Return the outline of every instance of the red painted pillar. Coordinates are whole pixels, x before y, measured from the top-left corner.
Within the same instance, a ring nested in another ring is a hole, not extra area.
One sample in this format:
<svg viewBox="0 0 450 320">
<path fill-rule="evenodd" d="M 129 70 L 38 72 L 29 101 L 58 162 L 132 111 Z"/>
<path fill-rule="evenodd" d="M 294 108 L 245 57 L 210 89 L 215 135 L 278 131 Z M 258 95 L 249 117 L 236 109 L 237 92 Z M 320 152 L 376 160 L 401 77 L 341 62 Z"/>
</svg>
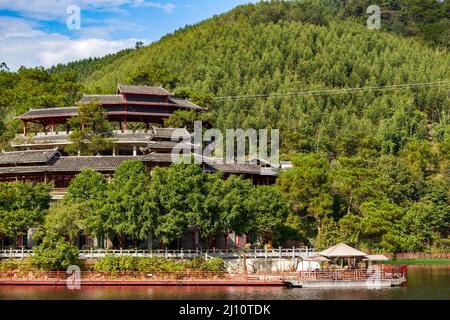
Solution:
<svg viewBox="0 0 450 320">
<path fill-rule="evenodd" d="M 127 110 L 126 97 L 124 96 L 125 101 L 124 108 L 124 129 L 126 132 L 127 128 Z"/>
<path fill-rule="evenodd" d="M 168 112 L 168 96 L 166 96 L 166 103 L 165 110 L 167 114 Z"/>
</svg>

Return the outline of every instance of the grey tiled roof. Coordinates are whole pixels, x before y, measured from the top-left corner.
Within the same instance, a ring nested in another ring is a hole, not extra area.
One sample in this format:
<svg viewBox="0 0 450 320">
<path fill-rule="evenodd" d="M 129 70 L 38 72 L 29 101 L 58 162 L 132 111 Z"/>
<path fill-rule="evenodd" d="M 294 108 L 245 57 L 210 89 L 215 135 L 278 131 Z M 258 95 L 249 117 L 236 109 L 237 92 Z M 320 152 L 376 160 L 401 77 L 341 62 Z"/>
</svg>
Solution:
<svg viewBox="0 0 450 320">
<path fill-rule="evenodd" d="M 138 157 L 132 156 L 80 156 L 82 157 L 74 156 L 70 156 L 68 157 L 61 157 L 51 166 L 49 166 L 49 172 L 78 172 L 84 170 L 82 169 L 90 168 L 96 171 L 114 171 L 123 161 L 130 160 L 139 160 Z"/>
<path fill-rule="evenodd" d="M 0 174 L 31 173 L 51 173 L 74 172 L 81 172 L 83 169 L 90 168 L 96 171 L 103 172 L 110 172 L 115 171 L 120 164 L 121 163 L 126 160 L 139 160 L 139 157 L 129 156 L 93 156 L 85 157 L 69 156 L 65 157 L 61 156 L 54 163 L 49 165 L 33 166 L 0 167 Z"/>
<path fill-rule="evenodd" d="M 187 148 L 192 149 L 194 145 L 190 144 L 181 142 L 173 141 L 149 141 L 148 145 L 147 146 L 148 149 L 171 149 L 175 148 L 178 144 L 180 144 L 179 147 L 185 149 Z"/>
<path fill-rule="evenodd" d="M 82 104 L 93 102 L 104 103 L 116 103 L 120 104 L 125 102 L 123 95 L 119 94 L 115 94 L 113 95 L 84 95 L 80 101 L 78 102 Z"/>
<path fill-rule="evenodd" d="M 147 86 L 127 85 L 119 84 L 118 87 L 118 92 L 127 94 L 139 94 L 152 95 L 167 96 L 171 96 L 174 94 L 160 87 Z"/>
<path fill-rule="evenodd" d="M 56 148 L 55 149 L 43 150 L 16 151 L 12 152 L 4 152 L 0 153 L 0 165 L 6 165 L 29 164 L 46 164 L 51 161 L 53 157 L 54 157 L 60 154 Z"/>
<path fill-rule="evenodd" d="M 76 107 L 66 107 L 62 108 L 51 108 L 33 109 L 17 117 L 17 118 L 21 119 L 25 119 L 30 117 L 49 116 L 68 116 L 68 117 L 72 116 L 77 115 L 77 112 L 78 108 Z"/>
<path fill-rule="evenodd" d="M 69 143 L 69 135 L 65 133 L 58 133 L 60 134 L 37 135 L 29 137 L 17 136 L 16 139 L 11 142 L 12 144 L 17 146 L 21 145 L 36 144 L 49 144 L 53 143 L 58 144 L 65 143 Z M 116 139 L 120 142 L 134 141 L 143 142 L 147 142 L 152 136 L 151 132 L 113 132 L 112 137 Z"/>
<path fill-rule="evenodd" d="M 170 164 L 178 157 L 174 156 L 173 160 L 171 154 L 155 153 L 141 156 L 99 156 L 79 157 L 75 156 L 65 157 L 58 157 L 52 164 L 43 163 L 43 165 L 0 167 L 0 174 L 19 174 L 42 173 L 51 173 L 80 172 L 84 169 L 89 168 L 99 172 L 114 172 L 123 161 L 130 160 L 139 160 L 145 162 Z M 218 171 L 226 173 L 277 176 L 277 171 L 271 168 L 263 168 L 257 165 L 249 164 L 229 164 L 207 163 L 205 166 L 205 172 L 214 172 Z"/>
<path fill-rule="evenodd" d="M 147 141 L 151 138 L 151 132 L 113 132 L 113 138 L 117 139 L 119 141 L 142 141 L 146 142 Z"/>
<path fill-rule="evenodd" d="M 188 138 L 192 136 L 186 128 L 161 128 L 153 127 L 153 132 L 152 136 L 156 138 L 160 138 L 171 139 L 172 135 L 175 138 L 184 137 Z"/>
<path fill-rule="evenodd" d="M 45 142 L 49 141 L 54 142 L 52 141 L 59 142 L 64 142 L 68 141 L 68 135 L 66 134 L 60 134 L 56 135 L 52 134 L 53 135 L 36 135 L 31 137 L 32 141 L 41 142 Z"/>
<path fill-rule="evenodd" d="M 208 110 L 207 108 L 199 106 L 193 103 L 188 100 L 184 99 L 180 99 L 170 98 L 169 101 L 183 108 L 201 110 Z"/>
<path fill-rule="evenodd" d="M 152 162 L 167 163 L 171 163 L 172 161 L 172 156 L 170 153 L 164 154 L 166 153 L 152 153 L 140 156 L 139 155 L 139 159 L 144 162 Z"/>
<path fill-rule="evenodd" d="M 208 163 L 207 166 L 213 171 L 218 171 L 226 173 L 237 174 L 254 174 L 261 175 L 276 176 L 277 174 L 276 170 L 269 168 L 262 167 L 258 165 L 254 164 L 236 164 Z"/>
</svg>

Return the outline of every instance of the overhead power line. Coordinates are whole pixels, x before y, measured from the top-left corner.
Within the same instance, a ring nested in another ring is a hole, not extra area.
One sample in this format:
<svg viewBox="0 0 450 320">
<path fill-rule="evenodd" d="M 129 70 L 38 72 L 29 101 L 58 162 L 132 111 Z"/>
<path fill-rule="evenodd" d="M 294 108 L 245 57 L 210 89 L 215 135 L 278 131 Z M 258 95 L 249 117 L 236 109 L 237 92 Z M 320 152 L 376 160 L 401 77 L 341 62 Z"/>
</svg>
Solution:
<svg viewBox="0 0 450 320">
<path fill-rule="evenodd" d="M 232 100 L 264 99 L 266 98 L 277 97 L 297 96 L 308 95 L 326 95 L 348 93 L 371 91 L 394 90 L 399 90 L 407 88 L 418 88 L 422 87 L 443 86 L 450 85 L 450 80 L 441 81 L 420 83 L 401 84 L 381 86 L 365 87 L 344 88 L 334 89 L 310 90 L 291 92 L 284 93 L 264 94 L 250 95 L 228 96 L 216 97 L 213 99 L 217 101 Z"/>
</svg>

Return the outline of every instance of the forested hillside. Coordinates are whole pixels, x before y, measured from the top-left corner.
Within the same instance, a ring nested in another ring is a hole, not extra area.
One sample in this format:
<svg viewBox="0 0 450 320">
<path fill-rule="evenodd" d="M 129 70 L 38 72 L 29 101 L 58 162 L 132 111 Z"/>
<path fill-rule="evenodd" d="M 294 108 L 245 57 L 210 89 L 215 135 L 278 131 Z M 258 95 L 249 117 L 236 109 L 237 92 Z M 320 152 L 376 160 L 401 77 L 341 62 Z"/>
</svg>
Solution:
<svg viewBox="0 0 450 320">
<path fill-rule="evenodd" d="M 213 123 L 219 127 L 276 127 L 282 130 L 283 152 L 326 150 L 334 154 L 352 155 L 364 150 L 374 150 L 385 153 L 397 153 L 410 138 L 442 140 L 449 109 L 448 87 L 326 95 L 282 95 L 286 93 L 331 88 L 342 88 L 439 81 L 450 78 L 450 54 L 444 49 L 438 49 L 419 39 L 411 39 L 378 30 L 369 30 L 363 22 L 344 21 L 332 17 L 333 9 L 327 2 L 308 1 L 300 3 L 278 3 L 240 6 L 233 11 L 167 36 L 157 43 L 116 57 L 96 61 L 96 70 L 89 69 L 90 73 L 81 80 L 92 91 L 112 92 L 118 82 L 127 82 L 132 74 L 143 68 L 161 66 L 177 76 L 176 92 L 185 89 L 218 97 L 232 95 L 281 94 L 267 99 L 215 100 L 211 106 Z"/>
<path fill-rule="evenodd" d="M 309 0 L 252 4 L 237 7 L 230 12 L 178 31 L 149 46 L 90 61 L 77 62 L 51 69 L 55 76 L 66 70 L 78 70 L 81 83 L 91 92 L 114 92 L 118 82 L 141 82 L 142 78 L 135 75 L 148 73 L 168 76 L 169 80 L 157 78 L 176 93 L 209 97 L 210 118 L 215 126 L 221 128 L 281 128 L 282 158 L 293 160 L 295 168 L 281 175 L 277 182 L 277 188 L 282 191 L 290 207 L 290 214 L 284 223 L 283 238 L 311 240 L 318 248 L 342 240 L 363 247 L 394 252 L 439 249 L 447 248 L 450 218 L 449 194 L 450 106 L 450 85 L 433 85 L 392 90 L 375 90 L 310 94 L 311 91 L 450 81 L 450 65 L 448 15 L 449 1 L 379 1 L 383 11 L 382 30 L 369 30 L 366 25 L 368 0 L 353 1 Z"/>
</svg>

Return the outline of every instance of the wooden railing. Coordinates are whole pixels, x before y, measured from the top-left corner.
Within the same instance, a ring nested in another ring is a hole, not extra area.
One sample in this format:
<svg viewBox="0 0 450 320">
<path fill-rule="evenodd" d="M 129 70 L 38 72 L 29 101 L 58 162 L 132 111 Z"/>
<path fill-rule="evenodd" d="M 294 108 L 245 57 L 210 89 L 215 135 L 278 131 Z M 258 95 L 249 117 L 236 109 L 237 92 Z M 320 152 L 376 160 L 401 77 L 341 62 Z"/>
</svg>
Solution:
<svg viewBox="0 0 450 320">
<path fill-rule="evenodd" d="M 306 271 L 298 272 L 298 278 L 304 280 L 356 280 L 379 279 L 396 279 L 405 278 L 407 274 L 407 270 L 406 266 L 393 266 L 381 265 L 376 268 L 372 269 L 352 270 L 344 270 L 340 269 L 336 270 L 323 269 L 311 271 Z"/>
<path fill-rule="evenodd" d="M 168 281 L 182 281 L 217 280 L 244 281 L 248 282 L 255 281 L 265 282 L 272 281 L 277 281 L 281 282 L 290 275 L 289 273 L 263 274 L 247 275 L 240 273 L 202 271 L 160 272 L 162 271 L 134 272 L 108 272 L 86 271 L 81 271 L 77 276 L 80 281 L 84 284 L 95 283 L 118 283 L 135 282 L 146 283 Z M 74 274 L 61 271 L 5 271 L 0 273 L 0 284 L 15 283 L 65 283 L 69 279 L 74 280 Z M 295 276 L 292 272 L 291 276 Z"/>
<path fill-rule="evenodd" d="M 215 257 L 219 257 L 227 259 L 234 259 L 242 257 L 243 253 L 248 258 L 263 258 L 267 259 L 272 258 L 301 258 L 314 254 L 314 249 L 308 247 L 294 248 L 280 248 L 282 247 L 274 249 L 251 249 L 247 250 L 237 249 L 231 249 L 227 250 L 219 249 L 208 249 L 202 250 L 198 249 L 194 250 L 170 250 L 166 249 L 154 250 L 117 250 L 95 249 L 81 250 L 79 255 L 80 259 L 99 259 L 105 257 L 106 255 L 117 256 L 125 256 L 148 257 L 154 256 L 170 258 L 192 258 L 201 256 L 209 258 Z M 33 254 L 33 251 L 29 249 L 8 249 L 6 250 L 0 250 L 0 258 L 24 258 Z"/>
</svg>

